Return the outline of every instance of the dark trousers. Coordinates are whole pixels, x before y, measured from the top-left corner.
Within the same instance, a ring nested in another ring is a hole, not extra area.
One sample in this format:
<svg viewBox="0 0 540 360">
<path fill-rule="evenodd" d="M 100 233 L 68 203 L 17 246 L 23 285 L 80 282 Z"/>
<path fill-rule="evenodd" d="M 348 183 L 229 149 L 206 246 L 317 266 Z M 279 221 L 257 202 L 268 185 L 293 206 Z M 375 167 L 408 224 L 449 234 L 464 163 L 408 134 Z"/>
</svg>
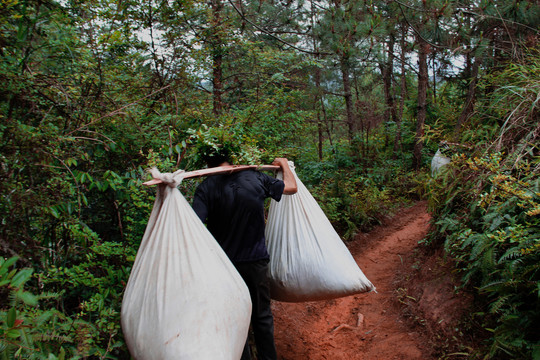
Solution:
<svg viewBox="0 0 540 360">
<path fill-rule="evenodd" d="M 274 328 L 273 317 L 271 309 L 270 292 L 267 274 L 268 268 L 268 260 L 262 260 L 254 262 L 237 263 L 234 265 L 244 280 L 249 290 L 252 303 L 251 330 L 253 331 L 253 335 L 257 351 L 257 360 L 277 360 L 277 355 L 274 340 Z M 251 354 L 248 337 L 241 360 L 251 360 Z"/>
</svg>

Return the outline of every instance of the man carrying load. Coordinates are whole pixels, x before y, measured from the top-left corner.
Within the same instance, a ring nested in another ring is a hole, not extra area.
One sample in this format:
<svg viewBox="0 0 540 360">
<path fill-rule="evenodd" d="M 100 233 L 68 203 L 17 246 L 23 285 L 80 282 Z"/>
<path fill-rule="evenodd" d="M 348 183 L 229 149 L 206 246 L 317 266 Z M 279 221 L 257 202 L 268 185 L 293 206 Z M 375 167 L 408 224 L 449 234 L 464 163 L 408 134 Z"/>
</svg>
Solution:
<svg viewBox="0 0 540 360">
<path fill-rule="evenodd" d="M 279 165 L 283 174 L 283 181 L 258 171 L 250 169 L 227 174 L 214 175 L 207 178 L 197 187 L 192 205 L 194 210 L 221 246 L 244 280 L 249 290 L 252 302 L 251 326 L 253 331 L 258 360 L 276 360 L 277 356 L 275 347 L 273 318 L 270 305 L 270 294 L 267 276 L 269 257 L 265 241 L 265 229 L 264 200 L 269 197 L 279 202 L 283 194 L 290 195 L 297 193 L 297 185 L 286 158 L 276 158 L 272 165 Z M 226 150 L 222 150 L 204 158 L 209 167 L 213 167 L 230 165 L 229 155 Z M 241 360 L 252 359 L 248 341 L 247 340 Z"/>
</svg>

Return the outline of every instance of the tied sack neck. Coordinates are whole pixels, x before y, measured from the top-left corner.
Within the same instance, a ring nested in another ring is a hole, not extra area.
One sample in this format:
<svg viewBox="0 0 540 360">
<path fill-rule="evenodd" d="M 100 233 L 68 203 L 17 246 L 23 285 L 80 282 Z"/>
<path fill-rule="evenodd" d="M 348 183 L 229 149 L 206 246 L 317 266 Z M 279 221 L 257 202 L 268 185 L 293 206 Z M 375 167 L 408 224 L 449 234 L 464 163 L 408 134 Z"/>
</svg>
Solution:
<svg viewBox="0 0 540 360">
<path fill-rule="evenodd" d="M 181 183 L 184 177 L 185 170 L 178 170 L 173 173 L 162 173 L 156 168 L 154 167 L 149 170 L 153 178 L 161 180 L 163 183 L 172 188 L 174 188 L 178 187 Z"/>
</svg>

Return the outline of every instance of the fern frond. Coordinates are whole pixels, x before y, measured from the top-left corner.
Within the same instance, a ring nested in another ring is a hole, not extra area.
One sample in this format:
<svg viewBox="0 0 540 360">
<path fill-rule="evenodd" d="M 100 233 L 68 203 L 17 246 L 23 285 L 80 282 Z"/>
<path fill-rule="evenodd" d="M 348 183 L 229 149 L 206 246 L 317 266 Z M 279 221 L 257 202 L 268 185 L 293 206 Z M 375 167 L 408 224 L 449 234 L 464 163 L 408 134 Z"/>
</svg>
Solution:
<svg viewBox="0 0 540 360">
<path fill-rule="evenodd" d="M 476 260 L 485 250 L 487 248 L 491 245 L 488 238 L 485 236 L 479 236 L 472 249 L 471 250 L 469 258 L 471 260 Z"/>
<path fill-rule="evenodd" d="M 14 357 L 14 350 L 15 352 L 14 346 L 11 345 L 3 340 L 0 339 L 0 355 L 2 358 L 3 359 L 13 359 Z"/>
<path fill-rule="evenodd" d="M 57 315 L 58 313 L 57 311 L 53 310 L 49 310 L 42 313 L 38 316 L 35 319 L 35 323 L 37 327 L 39 327 L 50 320 L 52 317 Z"/>
<path fill-rule="evenodd" d="M 488 283 L 484 285 L 479 288 L 480 291 L 489 291 L 489 292 L 493 291 L 494 288 L 503 287 L 507 284 L 508 280 L 502 279 L 498 279 L 500 280 L 495 280 Z"/>
<path fill-rule="evenodd" d="M 503 311 L 500 310 L 506 305 L 508 301 L 508 300 L 513 296 L 509 294 L 504 296 L 500 297 L 490 305 L 489 310 L 491 314 L 499 314 Z"/>
<path fill-rule="evenodd" d="M 496 262 L 495 255 L 496 253 L 494 248 L 489 246 L 490 245 L 485 245 L 486 250 L 484 252 L 479 260 L 480 260 L 480 264 L 479 265 L 484 273 L 492 272 L 496 267 Z"/>
<path fill-rule="evenodd" d="M 508 260 L 515 259 L 516 259 L 522 256 L 521 249 L 517 247 L 513 247 L 515 248 L 508 249 L 503 256 L 501 256 L 497 262 L 499 265 Z"/>
<path fill-rule="evenodd" d="M 62 294 L 61 292 L 48 292 L 44 293 L 38 294 L 39 300 L 43 300 L 56 299 L 60 298 Z"/>
<path fill-rule="evenodd" d="M 461 248 L 464 249 L 475 244 L 476 243 L 480 240 L 481 240 L 482 234 L 475 233 L 471 233 L 471 235 L 469 236 L 463 241 L 462 246 Z"/>
<path fill-rule="evenodd" d="M 34 336 L 36 341 L 54 341 L 60 343 L 65 343 L 73 341 L 71 337 L 63 335 L 51 334 L 47 333 L 43 333 L 41 334 L 37 334 Z"/>
<path fill-rule="evenodd" d="M 17 297 L 16 292 L 12 291 L 10 291 L 9 295 L 8 295 L 10 307 L 15 307 L 17 303 Z"/>
<path fill-rule="evenodd" d="M 465 274 L 462 279 L 462 281 L 464 284 L 468 284 L 473 278 L 477 273 L 478 271 L 475 270 L 475 268 L 471 268 L 473 269 L 469 269 Z"/>
<path fill-rule="evenodd" d="M 526 263 L 522 256 L 518 258 L 514 259 L 510 264 L 510 267 L 513 273 L 520 273 L 523 272 L 519 270 L 521 266 L 525 264 Z"/>
<path fill-rule="evenodd" d="M 480 287 L 479 290 L 483 292 L 497 293 L 501 294 L 510 292 L 511 294 L 515 294 L 515 289 L 519 286 L 525 283 L 523 280 L 515 279 L 502 279 L 494 281 Z"/>
<path fill-rule="evenodd" d="M 540 263 L 534 263 L 527 266 L 522 269 L 522 277 L 526 277 L 528 274 L 532 274 L 527 278 L 530 280 L 535 280 L 540 283 L 540 273 L 539 275 L 540 269 Z"/>
</svg>

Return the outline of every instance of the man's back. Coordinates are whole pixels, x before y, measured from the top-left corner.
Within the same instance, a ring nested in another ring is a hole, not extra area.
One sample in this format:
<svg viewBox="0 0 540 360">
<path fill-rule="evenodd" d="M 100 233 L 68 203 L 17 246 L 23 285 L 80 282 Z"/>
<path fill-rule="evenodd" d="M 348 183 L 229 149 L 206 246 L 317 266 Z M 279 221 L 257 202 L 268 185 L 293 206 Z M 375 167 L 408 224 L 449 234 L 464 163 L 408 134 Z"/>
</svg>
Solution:
<svg viewBox="0 0 540 360">
<path fill-rule="evenodd" d="M 233 262 L 255 261 L 268 258 L 264 236 L 264 202 L 267 196 L 279 201 L 283 192 L 284 185 L 282 181 L 255 170 L 246 170 L 231 174 L 210 176 L 197 188 L 193 203 L 193 208 L 201 220 L 207 223 L 208 228 Z"/>
</svg>

